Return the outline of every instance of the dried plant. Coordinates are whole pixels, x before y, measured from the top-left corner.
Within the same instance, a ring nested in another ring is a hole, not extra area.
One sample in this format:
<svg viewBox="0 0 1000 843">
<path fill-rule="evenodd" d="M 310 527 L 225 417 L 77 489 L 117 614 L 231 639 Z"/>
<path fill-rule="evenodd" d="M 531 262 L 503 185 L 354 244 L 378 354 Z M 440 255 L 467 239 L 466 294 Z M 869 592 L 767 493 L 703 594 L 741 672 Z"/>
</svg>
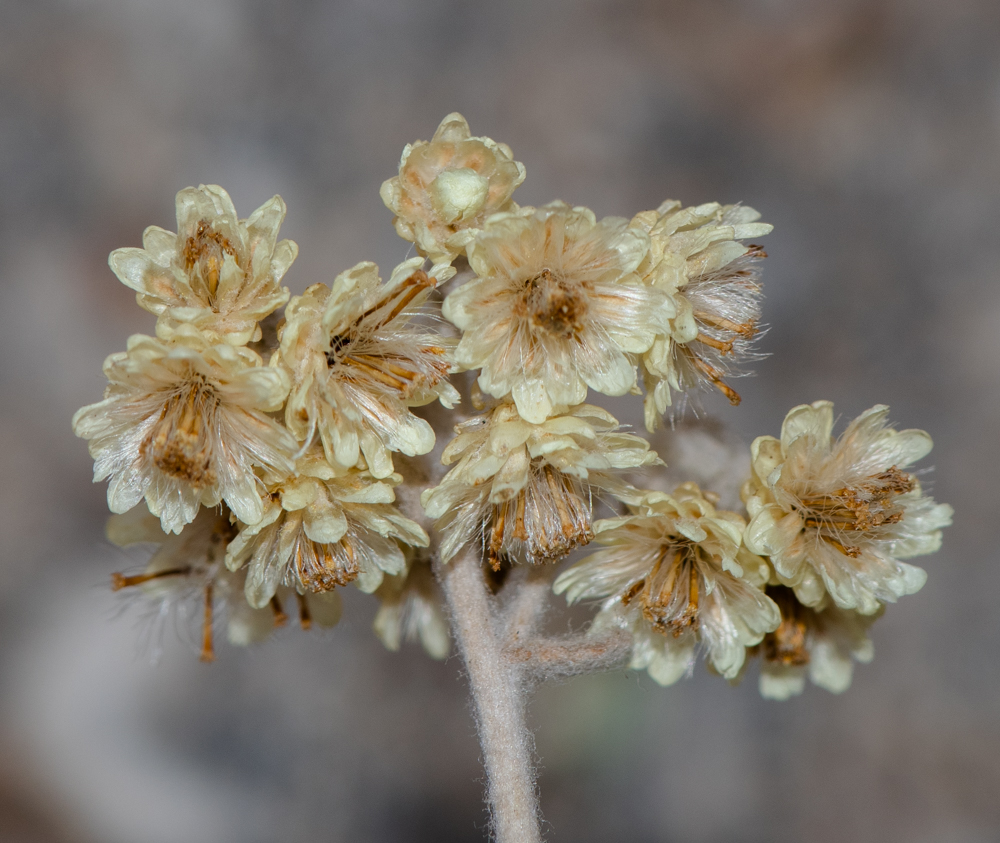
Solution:
<svg viewBox="0 0 1000 843">
<path fill-rule="evenodd" d="M 645 440 L 624 430 L 607 410 L 586 402 L 590 392 L 613 396 L 643 393 L 646 426 L 651 433 L 667 413 L 670 438 L 692 392 L 707 386 L 740 403 L 730 380 L 757 355 L 762 247 L 749 243 L 772 230 L 751 207 L 711 203 L 687 208 L 671 200 L 628 221 L 557 202 L 538 208 L 518 206 L 511 196 L 526 174 L 507 145 L 472 135 L 463 117 L 451 113 L 430 140 L 406 146 L 398 174 L 381 187 L 398 233 L 421 252 L 382 280 L 374 263 L 362 263 L 296 297 L 279 284 L 298 252 L 294 242 L 276 240 L 286 207 L 277 196 L 242 221 L 220 186 L 189 188 L 177 194 L 177 234 L 149 227 L 141 248 L 115 250 L 109 265 L 157 320 L 154 337 L 135 336 L 104 364 L 109 383 L 103 400 L 77 411 L 73 430 L 90 442 L 96 481 L 109 480 L 110 540 L 159 546 L 144 572 L 114 575 L 113 586 L 198 619 L 202 659 L 213 659 L 216 619 L 223 616 L 231 644 L 259 642 L 295 614 L 303 628 L 334 625 L 340 617 L 339 589 L 353 584 L 381 602 L 374 629 L 389 649 L 418 637 L 432 658 L 446 657 L 453 637 L 464 660 L 483 749 L 494 835 L 500 843 L 541 841 L 531 737 L 523 720 L 527 691 L 540 680 L 614 668 L 644 669 L 663 686 L 690 674 L 700 654 L 712 671 L 733 682 L 759 659 L 761 694 L 776 699 L 802 692 L 805 679 L 837 693 L 850 684 L 852 663 L 873 658 L 867 630 L 888 604 L 924 585 L 924 571 L 900 560 L 937 550 L 952 510 L 927 498 L 909 467 L 932 449 L 926 432 L 887 427 L 887 407 L 874 406 L 832 440 L 833 407 L 822 400 L 790 410 L 778 438 L 759 436 L 746 458 L 745 514 L 718 509 L 719 496 L 686 478 L 671 494 L 640 488 L 645 469 L 664 465 Z M 552 593 L 599 606 L 593 622 L 580 632 L 552 637 L 544 630 Z M 436 401 L 452 412 L 454 433 L 435 428 L 415 409 Z M 559 572 L 569 554 L 593 543 L 601 548 Z M 439 462 L 429 457 L 439 436 L 450 436 Z"/>
</svg>

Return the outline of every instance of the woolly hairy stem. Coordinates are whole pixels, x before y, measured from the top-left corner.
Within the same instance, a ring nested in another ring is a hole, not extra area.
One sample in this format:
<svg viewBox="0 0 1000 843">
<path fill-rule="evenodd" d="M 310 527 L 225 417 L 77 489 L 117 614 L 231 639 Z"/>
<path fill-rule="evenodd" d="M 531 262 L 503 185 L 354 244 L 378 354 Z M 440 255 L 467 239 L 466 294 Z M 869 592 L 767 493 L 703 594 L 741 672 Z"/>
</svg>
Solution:
<svg viewBox="0 0 1000 843">
<path fill-rule="evenodd" d="M 453 630 L 467 670 L 488 781 L 487 792 L 496 843 L 541 843 L 538 806 L 532 761 L 533 738 L 525 723 L 523 690 L 518 675 L 504 656 L 502 640 L 498 636 L 489 595 L 482 573 L 481 561 L 474 550 L 466 549 L 443 566 L 437 563 L 438 573 L 450 611 Z"/>
<path fill-rule="evenodd" d="M 600 635 L 579 634 L 554 638 L 527 638 L 511 643 L 507 651 L 508 658 L 515 664 L 520 663 L 523 674 L 530 679 L 535 681 L 572 676 L 612 669 L 623 666 L 627 661 L 631 651 L 632 638 L 625 630 L 614 629 Z"/>
</svg>

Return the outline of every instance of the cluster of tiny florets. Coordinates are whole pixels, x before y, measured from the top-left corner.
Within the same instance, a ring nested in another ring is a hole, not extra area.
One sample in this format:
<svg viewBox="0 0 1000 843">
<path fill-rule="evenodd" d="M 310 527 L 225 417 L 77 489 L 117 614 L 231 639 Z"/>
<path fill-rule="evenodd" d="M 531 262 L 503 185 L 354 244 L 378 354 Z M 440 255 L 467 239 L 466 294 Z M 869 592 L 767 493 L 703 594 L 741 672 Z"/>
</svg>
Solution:
<svg viewBox="0 0 1000 843">
<path fill-rule="evenodd" d="M 762 694 L 779 699 L 801 691 L 805 678 L 836 692 L 850 683 L 852 662 L 871 660 L 868 629 L 887 604 L 922 587 L 925 572 L 902 560 L 937 550 L 952 510 L 927 498 L 910 467 L 932 448 L 927 433 L 888 427 L 885 406 L 866 411 L 834 440 L 832 404 L 820 401 L 791 410 L 778 437 L 753 442 L 742 513 L 719 509 L 717 496 L 689 481 L 668 494 L 636 487 L 643 470 L 663 464 L 644 439 L 627 431 L 593 396 L 643 394 L 646 429 L 677 419 L 696 392 L 708 388 L 739 404 L 732 382 L 758 354 L 763 248 L 754 242 L 772 231 L 749 206 L 668 202 L 628 220 L 555 201 L 539 207 L 518 206 L 513 195 L 526 173 L 508 145 L 473 135 L 461 114 L 450 114 L 430 140 L 406 145 L 397 174 L 381 186 L 397 232 L 419 252 L 382 279 L 377 265 L 365 261 L 294 296 L 280 284 L 298 252 L 294 242 L 277 239 L 286 206 L 277 196 L 243 220 L 219 186 L 188 188 L 177 195 L 177 233 L 149 227 L 142 247 L 112 252 L 110 267 L 157 319 L 154 336 L 135 336 L 105 363 L 106 397 L 75 415 L 74 431 L 89 442 L 97 480 L 108 480 L 111 541 L 159 546 L 143 573 L 115 576 L 115 588 L 135 587 L 163 607 L 176 605 L 200 620 L 203 656 L 211 658 L 215 614 L 224 609 L 229 641 L 258 641 L 296 613 L 302 626 L 335 624 L 340 612 L 339 588 L 352 584 L 381 601 L 374 628 L 389 649 L 415 638 L 437 659 L 449 651 L 449 633 L 432 569 L 463 553 L 480 554 L 484 572 L 497 579 L 518 564 L 552 572 L 556 594 L 601 602 L 590 631 L 631 636 L 630 664 L 667 685 L 690 673 L 700 653 L 712 671 L 734 682 L 759 657 Z M 470 386 L 437 473 L 424 466 L 419 511 L 402 512 L 395 497 L 408 467 L 435 451 L 437 432 L 419 408 L 436 401 L 449 410 L 462 404 L 461 383 Z M 592 542 L 601 548 L 556 575 L 556 565 Z"/>
</svg>

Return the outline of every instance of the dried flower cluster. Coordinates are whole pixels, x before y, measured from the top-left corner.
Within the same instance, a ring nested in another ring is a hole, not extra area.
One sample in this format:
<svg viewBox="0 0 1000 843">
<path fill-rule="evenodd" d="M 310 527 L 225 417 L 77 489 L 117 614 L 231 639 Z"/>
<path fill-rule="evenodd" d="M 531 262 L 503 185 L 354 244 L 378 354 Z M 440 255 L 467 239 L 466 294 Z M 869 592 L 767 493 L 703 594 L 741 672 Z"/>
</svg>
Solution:
<svg viewBox="0 0 1000 843">
<path fill-rule="evenodd" d="M 437 659 L 449 651 L 449 629 L 436 581 L 459 554 L 476 553 L 496 590 L 515 566 L 546 576 L 568 601 L 601 601 L 589 636 L 629 635 L 628 664 L 667 685 L 690 673 L 700 653 L 712 671 L 734 682 L 759 658 L 762 694 L 780 698 L 801 691 L 805 678 L 836 692 L 848 687 L 852 663 L 873 657 L 867 630 L 888 604 L 924 585 L 925 572 L 902 560 L 937 550 L 952 510 L 926 497 L 911 467 L 932 449 L 927 433 L 891 428 L 882 405 L 863 413 L 834 440 L 832 404 L 820 401 L 790 410 L 778 438 L 763 436 L 752 444 L 744 514 L 718 509 L 718 497 L 688 481 L 669 494 L 637 488 L 643 470 L 662 464 L 644 439 L 627 431 L 594 397 L 644 394 L 644 422 L 650 432 L 704 386 L 740 403 L 731 382 L 753 358 L 760 322 L 762 247 L 751 243 L 772 230 L 751 207 L 711 203 L 689 208 L 670 200 L 627 221 L 558 202 L 523 208 L 512 197 L 526 173 L 507 145 L 472 135 L 463 116 L 450 114 L 429 141 L 406 145 L 397 174 L 380 191 L 398 233 L 420 252 L 382 279 L 377 265 L 365 261 L 292 297 L 282 283 L 298 247 L 277 237 L 286 209 L 277 195 L 242 221 L 220 186 L 188 188 L 177 195 L 177 233 L 150 226 L 139 248 L 113 251 L 109 265 L 156 320 L 155 336 L 135 336 L 105 363 L 106 397 L 76 413 L 73 429 L 90 443 L 97 481 L 108 480 L 111 541 L 158 545 L 145 571 L 113 581 L 200 619 L 203 657 L 212 658 L 214 618 L 224 614 L 233 643 L 256 641 L 285 622 L 294 602 L 302 626 L 335 624 L 340 612 L 339 589 L 352 583 L 380 601 L 374 629 L 391 650 L 415 638 Z M 467 393 L 437 472 L 429 459 L 439 433 L 418 409 L 435 401 L 450 410 L 460 405 Z M 559 562 L 592 542 L 601 548 L 559 572 Z M 423 506 L 402 511 L 395 497 L 400 489 Z M 261 322 L 277 324 L 277 341 L 267 346 Z"/>
<path fill-rule="evenodd" d="M 109 479 L 109 508 L 144 525 L 138 533 L 111 521 L 111 540 L 160 544 L 145 573 L 115 578 L 116 587 L 140 585 L 157 599 L 182 604 L 193 595 L 204 604 L 202 657 L 211 660 L 215 609 L 225 610 L 231 642 L 247 643 L 285 622 L 289 594 L 295 594 L 302 626 L 335 624 L 340 604 L 335 588 L 353 583 L 368 593 L 378 589 L 385 575 L 405 576 L 404 547 L 427 547 L 428 534 L 395 506 L 392 452 L 425 453 L 434 446 L 434 432 L 408 409 L 438 398 L 449 406 L 460 397 L 448 381 L 447 341 L 411 322 L 428 294 L 449 269 L 439 266 L 432 277 L 420 269 L 422 258 L 402 265 L 384 285 L 374 264 L 362 264 L 339 275 L 331 289 L 319 283 L 293 299 L 279 283 L 298 252 L 294 242 L 276 240 L 286 207 L 276 196 L 245 220 L 239 220 L 228 194 L 217 185 L 182 190 L 177 197 L 177 235 L 152 226 L 144 234 L 144 248 L 113 251 L 109 264 L 123 282 L 137 291 L 139 304 L 157 315 L 156 337 L 132 336 L 125 352 L 110 355 L 104 366 L 109 383 L 104 400 L 79 410 L 73 421 L 76 433 L 89 440 L 97 480 Z M 266 362 L 249 344 L 262 339 L 260 323 L 287 302 L 286 319 L 278 330 L 279 344 Z M 159 535 L 146 522 L 146 512 L 159 517 Z"/>
</svg>

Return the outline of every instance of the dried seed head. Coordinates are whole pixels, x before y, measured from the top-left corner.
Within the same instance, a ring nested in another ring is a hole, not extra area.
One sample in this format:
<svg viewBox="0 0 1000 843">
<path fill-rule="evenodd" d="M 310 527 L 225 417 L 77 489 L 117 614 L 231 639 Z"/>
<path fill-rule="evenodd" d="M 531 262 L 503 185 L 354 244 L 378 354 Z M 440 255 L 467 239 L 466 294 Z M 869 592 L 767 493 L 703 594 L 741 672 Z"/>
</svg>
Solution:
<svg viewBox="0 0 1000 843">
<path fill-rule="evenodd" d="M 569 603 L 588 598 L 606 599 L 594 624 L 619 626 L 630 631 L 634 639 L 632 668 L 647 669 L 658 683 L 670 684 L 692 669 L 698 644 L 704 646 L 714 669 L 730 680 L 739 674 L 745 658 L 746 647 L 755 645 L 781 622 L 777 607 L 760 590 L 768 576 L 767 563 L 740 547 L 744 521 L 734 513 L 721 511 L 693 484 L 687 482 L 670 495 L 648 492 L 628 516 L 595 523 L 596 542 L 606 547 L 561 573 L 553 586 L 556 593 L 566 593 Z"/>
<path fill-rule="evenodd" d="M 649 248 L 648 235 L 617 218 L 596 219 L 592 211 L 553 202 L 541 208 L 492 216 L 468 249 L 470 266 L 477 276 L 448 295 L 442 307 L 443 315 L 464 332 L 455 352 L 456 363 L 468 370 L 479 369 L 478 386 L 498 400 L 510 395 L 523 419 L 541 424 L 557 407 L 582 404 L 589 388 L 610 395 L 623 395 L 636 385 L 635 355 L 649 350 L 657 334 L 665 333 L 675 312 L 668 294 L 642 282 L 634 272 Z"/>
<path fill-rule="evenodd" d="M 524 165 L 514 160 L 510 147 L 485 137 L 472 137 L 466 119 L 456 112 L 445 117 L 429 143 L 421 141 L 408 145 L 404 151 L 397 176 L 386 181 L 380 191 L 384 203 L 396 215 L 393 221 L 398 235 L 411 242 L 436 263 L 449 263 L 462 253 L 475 232 L 491 214 L 516 208 L 510 196 L 525 177 Z"/>
<path fill-rule="evenodd" d="M 915 476 L 901 469 L 929 453 L 932 445 L 929 435 L 919 430 L 896 431 L 887 426 L 888 407 L 876 406 L 855 419 L 837 440 L 832 440 L 833 408 L 829 401 L 795 407 L 784 420 L 781 439 L 760 436 L 753 444 L 753 474 L 742 492 L 752 518 L 745 540 L 753 551 L 770 557 L 778 582 L 794 589 L 798 600 L 809 607 L 824 605 L 828 594 L 839 607 L 872 615 L 883 604 L 919 590 L 927 577 L 922 570 L 898 560 L 935 551 L 941 543 L 941 528 L 951 522 L 951 509 L 923 495 Z"/>
<path fill-rule="evenodd" d="M 226 190 L 214 185 L 185 188 L 177 194 L 177 234 L 152 225 L 143 234 L 143 248 L 116 249 L 109 257 L 110 267 L 125 285 L 136 291 L 138 305 L 158 316 L 156 335 L 169 340 L 180 330 L 191 326 L 217 341 L 239 346 L 261 338 L 258 323 L 289 300 L 289 292 L 279 284 L 298 252 L 293 241 L 276 239 L 287 209 L 277 195 L 241 221 Z"/>
<path fill-rule="evenodd" d="M 385 574 L 400 574 L 405 568 L 404 555 L 398 542 L 423 547 L 430 541 L 422 529 L 399 512 L 394 505 L 393 487 L 401 481 L 399 474 L 377 481 L 368 471 L 332 467 L 316 447 L 298 460 L 294 474 L 270 485 L 264 505 L 264 515 L 258 524 L 245 526 L 228 548 L 226 563 L 232 571 L 247 566 L 246 597 L 254 608 L 264 608 L 282 585 L 303 593 L 322 593 L 356 582 L 363 591 L 372 592 L 379 586 Z"/>
<path fill-rule="evenodd" d="M 227 508 L 212 510 L 204 509 L 180 536 L 163 533 L 156 519 L 141 505 L 128 513 L 114 516 L 109 520 L 107 533 L 110 540 L 121 546 L 143 543 L 156 544 L 158 548 L 141 574 L 114 573 L 112 577 L 112 591 L 126 590 L 159 608 L 157 616 L 175 613 L 195 630 L 201 659 L 210 662 L 215 659 L 215 628 L 218 617 L 225 618 L 227 623 L 239 625 L 245 622 L 249 611 L 242 594 L 242 576 L 231 574 L 223 564 L 227 545 L 237 533 Z M 267 618 L 258 617 L 253 620 L 262 631 L 272 628 Z"/>
<path fill-rule="evenodd" d="M 443 536 L 440 552 L 446 562 L 467 542 L 481 538 L 489 566 L 498 571 L 506 560 L 540 563 L 555 561 L 593 538 L 591 522 L 593 501 L 603 493 L 618 500 L 638 501 L 640 493 L 617 475 L 622 471 L 659 462 L 644 439 L 617 431 L 617 421 L 605 411 L 587 404 L 569 408 L 537 425 L 522 418 L 515 404 L 504 402 L 456 427 L 456 436 L 444 451 L 442 462 L 455 464 L 437 487 L 425 491 L 420 499 L 429 517 L 436 519 Z"/>
<path fill-rule="evenodd" d="M 757 222 L 759 214 L 751 208 L 711 203 L 694 208 L 681 208 L 678 202 L 666 202 L 656 211 L 644 212 L 632 219 L 632 226 L 649 233 L 652 248 L 637 272 L 647 284 L 669 293 L 677 311 L 668 328 L 642 357 L 644 383 L 646 387 L 645 418 L 647 429 L 652 432 L 668 409 L 676 416 L 683 410 L 684 402 L 676 403 L 674 393 L 689 393 L 701 387 L 711 387 L 722 393 L 734 406 L 740 403 L 740 396 L 727 381 L 742 374 L 739 364 L 757 358 L 750 345 L 759 332 L 760 306 L 759 261 L 767 255 L 760 246 L 741 244 L 743 238 L 763 236 L 772 226 Z"/>
<path fill-rule="evenodd" d="M 190 328 L 168 341 L 135 335 L 126 352 L 109 356 L 104 368 L 110 382 L 105 400 L 78 410 L 73 422 L 76 434 L 90 441 L 90 451 L 95 460 L 95 481 L 109 478 L 108 501 L 112 512 L 127 512 L 145 497 L 150 511 L 159 516 L 164 530 L 178 532 L 195 518 L 200 505 L 213 506 L 224 500 L 244 523 L 256 523 L 262 512 L 255 466 L 264 476 L 283 476 L 292 470 L 295 440 L 268 414 L 281 407 L 289 386 L 287 376 L 278 369 L 263 366 L 260 357 L 248 349 L 210 343 L 209 339 Z"/>
<path fill-rule="evenodd" d="M 429 326 L 413 320 L 435 285 L 455 272 L 448 266 L 435 267 L 429 274 L 421 269 L 422 258 L 399 265 L 386 285 L 381 283 L 376 265 L 363 262 L 338 276 L 331 289 L 322 284 L 312 285 L 303 296 L 293 298 L 286 310 L 286 322 L 280 332 L 280 347 L 274 361 L 291 376 L 292 388 L 285 410 L 286 426 L 307 448 L 318 434 L 329 462 L 348 468 L 358 465 L 360 458 L 376 478 L 393 474 L 392 451 L 414 456 L 429 452 L 435 443 L 434 429 L 423 419 L 410 412 L 410 408 L 438 400 L 449 408 L 461 399 L 447 379 L 452 366 L 447 354 L 452 343 Z"/>
</svg>

